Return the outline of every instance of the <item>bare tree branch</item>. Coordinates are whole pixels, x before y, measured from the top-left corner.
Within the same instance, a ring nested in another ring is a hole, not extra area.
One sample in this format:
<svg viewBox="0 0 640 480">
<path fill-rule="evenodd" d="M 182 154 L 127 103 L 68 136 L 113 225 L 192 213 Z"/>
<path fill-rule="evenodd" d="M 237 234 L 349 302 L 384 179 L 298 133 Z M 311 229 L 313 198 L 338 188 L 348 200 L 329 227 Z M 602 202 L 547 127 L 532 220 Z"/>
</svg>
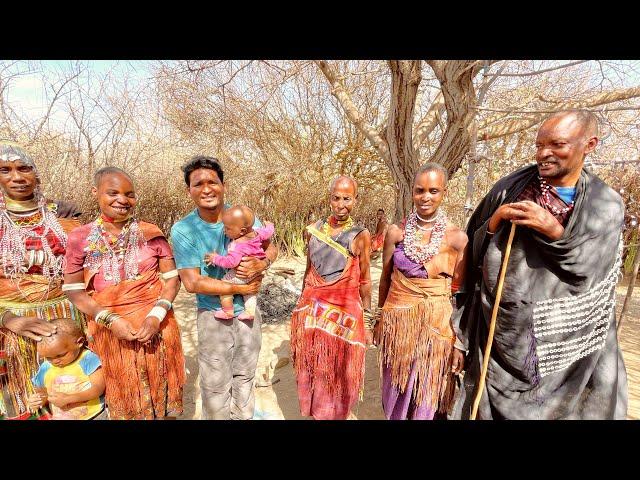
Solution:
<svg viewBox="0 0 640 480">
<path fill-rule="evenodd" d="M 558 66 L 545 69 L 539 70 L 533 72 L 519 73 L 499 73 L 493 74 L 493 76 L 508 77 L 526 77 L 538 75 L 557 70 L 570 67 L 587 62 L 589 60 L 581 60 L 579 61 L 572 62 Z"/>
<path fill-rule="evenodd" d="M 72 76 L 66 79 L 57 90 L 52 84 L 51 87 L 54 93 L 54 97 L 50 102 L 48 106 L 47 110 L 41 121 L 34 131 L 30 137 L 31 141 L 35 140 L 39 135 L 44 125 L 49 119 L 52 110 L 55 104 L 59 98 L 62 91 L 69 83 L 75 79 L 80 75 L 81 71 L 78 71 Z"/>
<path fill-rule="evenodd" d="M 595 107 L 634 98 L 640 97 L 640 87 L 631 87 L 633 88 L 619 89 L 597 94 L 585 99 L 573 101 L 558 102 L 554 108 L 542 111 L 533 111 L 526 113 L 527 118 L 514 119 L 503 123 L 494 125 L 489 128 L 479 127 L 478 140 L 494 139 L 502 137 L 525 130 L 534 126 L 540 122 L 546 114 L 569 109 L 585 109 L 591 107 Z"/>
<path fill-rule="evenodd" d="M 386 142 L 376 129 L 367 123 L 362 117 L 343 84 L 339 79 L 334 69 L 325 61 L 316 61 L 315 63 L 325 76 L 331 86 L 331 93 L 336 98 L 350 120 L 367 138 L 382 158 L 389 158 L 388 146 Z"/>
</svg>

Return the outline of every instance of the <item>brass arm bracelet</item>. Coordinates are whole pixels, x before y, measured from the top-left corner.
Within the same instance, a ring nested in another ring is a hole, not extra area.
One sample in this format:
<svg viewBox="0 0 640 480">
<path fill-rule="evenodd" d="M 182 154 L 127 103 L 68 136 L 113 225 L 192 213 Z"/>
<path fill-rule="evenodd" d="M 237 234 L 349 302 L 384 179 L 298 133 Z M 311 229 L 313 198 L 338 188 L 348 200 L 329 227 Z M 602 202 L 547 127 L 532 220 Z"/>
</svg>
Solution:
<svg viewBox="0 0 640 480">
<path fill-rule="evenodd" d="M 10 314 L 10 310 L 5 310 L 0 313 L 0 328 L 4 328 L 4 323 L 5 317 L 9 312 Z"/>
</svg>

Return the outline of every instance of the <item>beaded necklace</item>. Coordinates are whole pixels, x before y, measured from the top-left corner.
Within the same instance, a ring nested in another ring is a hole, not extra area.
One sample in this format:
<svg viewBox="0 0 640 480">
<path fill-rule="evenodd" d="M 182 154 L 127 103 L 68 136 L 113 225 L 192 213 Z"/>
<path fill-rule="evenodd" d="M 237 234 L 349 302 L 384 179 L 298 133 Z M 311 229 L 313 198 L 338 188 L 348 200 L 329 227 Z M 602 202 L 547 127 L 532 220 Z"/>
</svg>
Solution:
<svg viewBox="0 0 640 480">
<path fill-rule="evenodd" d="M 568 212 L 573 209 L 574 205 L 574 201 L 571 201 L 569 205 L 561 209 L 556 208 L 551 202 L 549 191 L 551 187 L 542 177 L 538 176 L 542 193 L 542 201 L 545 207 L 549 210 L 555 215 L 562 215 Z"/>
<path fill-rule="evenodd" d="M 115 236 L 106 231 L 103 217 L 99 216 L 94 222 L 91 230 L 87 238 L 88 243 L 84 250 L 86 255 L 83 267 L 93 271 L 103 270 L 105 280 L 118 284 L 122 279 L 120 273 L 120 266 L 124 264 L 125 279 L 130 280 L 135 279 L 139 273 L 138 265 L 140 248 L 145 242 L 137 221 L 132 217 L 126 222 L 119 234 Z"/>
<path fill-rule="evenodd" d="M 330 215 L 327 220 L 323 223 L 322 230 L 325 234 L 331 237 L 330 229 L 342 228 L 340 232 L 335 239 L 336 242 L 341 236 L 344 232 L 349 230 L 353 227 L 354 223 L 352 218 L 350 215 L 345 221 L 339 221 L 332 215 Z"/>
<path fill-rule="evenodd" d="M 67 236 L 56 217 L 56 204 L 46 204 L 42 196 L 37 203 L 34 212 L 29 214 L 15 214 L 4 208 L 0 210 L 0 231 L 2 235 L 0 239 L 0 255 L 4 277 L 16 279 L 20 275 L 25 273 L 34 265 L 33 259 L 28 262 L 27 245 L 41 244 L 41 248 L 37 263 L 42 269 L 42 275 L 50 282 L 55 279 L 61 279 L 63 275 L 64 255 L 54 255 L 47 235 L 51 232 L 60 242 L 62 247 L 66 249 Z"/>
<path fill-rule="evenodd" d="M 428 262 L 438 253 L 445 234 L 447 222 L 446 216 L 442 210 L 438 211 L 433 227 L 427 228 L 421 227 L 417 222 L 419 218 L 415 209 L 408 217 L 405 227 L 404 246 L 404 251 L 406 256 L 416 263 L 423 265 Z M 419 243 L 418 235 L 422 238 L 422 234 L 417 232 L 417 230 L 428 230 L 431 229 L 432 233 L 428 244 Z"/>
</svg>

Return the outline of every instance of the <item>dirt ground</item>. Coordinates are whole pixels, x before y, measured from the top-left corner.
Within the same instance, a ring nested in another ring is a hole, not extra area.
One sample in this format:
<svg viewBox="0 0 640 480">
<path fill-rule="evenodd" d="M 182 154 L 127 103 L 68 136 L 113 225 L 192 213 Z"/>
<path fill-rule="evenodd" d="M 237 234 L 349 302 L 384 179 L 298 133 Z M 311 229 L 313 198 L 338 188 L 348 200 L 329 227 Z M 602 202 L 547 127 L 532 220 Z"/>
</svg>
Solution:
<svg viewBox="0 0 640 480">
<path fill-rule="evenodd" d="M 294 372 L 290 361 L 289 336 L 289 318 L 281 318 L 276 321 L 262 322 L 262 345 L 256 373 L 256 403 L 254 419 L 263 420 L 293 419 L 298 420 L 309 419 L 300 415 L 298 404 Z M 175 302 L 175 312 L 181 331 L 187 370 L 187 383 L 184 394 L 184 412 L 180 419 L 200 419 L 201 413 L 197 355 L 197 340 L 195 296 L 182 289 Z M 634 291 L 629 311 L 623 322 L 620 336 L 629 384 L 629 398 L 628 419 L 640 419 L 640 284 Z M 370 348 L 366 355 L 366 368 L 364 392 L 364 399 L 355 406 L 350 419 L 384 419 L 381 402 L 377 348 Z M 279 268 L 293 269 L 296 273 L 287 280 L 289 286 L 301 287 L 305 265 L 302 260 L 296 258 L 278 259 L 270 270 L 269 277 Z M 372 261 L 371 274 L 373 283 L 372 294 L 372 304 L 377 305 L 378 280 L 381 272 L 381 258 Z M 627 289 L 626 283 L 617 286 L 617 311 L 620 312 Z M 268 277 L 263 284 L 268 283 Z"/>
</svg>

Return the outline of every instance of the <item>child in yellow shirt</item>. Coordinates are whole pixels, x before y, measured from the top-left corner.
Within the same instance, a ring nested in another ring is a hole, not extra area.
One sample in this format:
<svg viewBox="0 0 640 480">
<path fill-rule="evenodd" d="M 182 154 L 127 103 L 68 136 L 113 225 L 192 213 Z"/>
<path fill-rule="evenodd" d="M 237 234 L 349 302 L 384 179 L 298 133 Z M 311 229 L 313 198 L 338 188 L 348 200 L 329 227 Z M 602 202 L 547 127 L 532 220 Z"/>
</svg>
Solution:
<svg viewBox="0 0 640 480">
<path fill-rule="evenodd" d="M 105 384 L 100 358 L 85 346 L 85 338 L 80 328 L 72 319 L 62 318 L 50 321 L 57 326 L 57 332 L 39 342 L 37 348 L 39 358 L 44 359 L 32 381 L 36 392 L 28 398 L 29 408 L 34 411 L 49 404 L 53 420 L 87 420 L 103 417 Z"/>
</svg>

